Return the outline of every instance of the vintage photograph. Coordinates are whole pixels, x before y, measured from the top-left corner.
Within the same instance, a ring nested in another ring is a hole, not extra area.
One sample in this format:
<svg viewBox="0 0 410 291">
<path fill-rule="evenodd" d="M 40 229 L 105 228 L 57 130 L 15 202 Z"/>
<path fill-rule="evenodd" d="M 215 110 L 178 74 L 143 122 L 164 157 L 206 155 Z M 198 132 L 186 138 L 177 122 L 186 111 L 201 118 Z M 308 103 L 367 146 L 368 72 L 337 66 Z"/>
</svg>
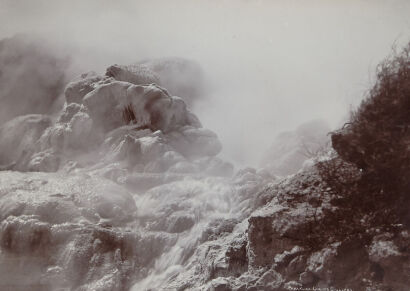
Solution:
<svg viewBox="0 0 410 291">
<path fill-rule="evenodd" d="M 8 0 L 0 0 L 0 291 L 285 291 L 289 290 L 344 291 L 410 291 L 410 0 Z"/>
</svg>

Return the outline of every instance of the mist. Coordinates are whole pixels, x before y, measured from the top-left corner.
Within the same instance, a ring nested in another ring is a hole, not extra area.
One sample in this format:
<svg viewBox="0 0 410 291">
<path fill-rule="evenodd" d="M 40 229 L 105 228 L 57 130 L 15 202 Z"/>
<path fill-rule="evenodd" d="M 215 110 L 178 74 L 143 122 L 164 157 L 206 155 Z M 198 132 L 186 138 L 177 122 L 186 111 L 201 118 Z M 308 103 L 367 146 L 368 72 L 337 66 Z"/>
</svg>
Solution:
<svg viewBox="0 0 410 291">
<path fill-rule="evenodd" d="M 402 247 L 410 245 L 409 190 L 409 118 L 410 3 L 404 0 L 378 1 L 352 1 L 184 0 L 122 1 L 94 0 L 50 1 L 0 0 L 0 289 L 16 290 L 288 290 L 321 288 L 347 290 L 408 290 L 409 250 Z M 367 95 L 367 99 L 352 119 L 349 115 Z M 391 61 L 381 62 L 391 54 Z"/>
<path fill-rule="evenodd" d="M 70 71 L 72 75 L 92 70 L 102 72 L 111 64 L 129 64 L 149 58 L 176 56 L 194 60 L 202 66 L 207 80 L 206 90 L 200 100 L 194 104 L 192 109 L 204 125 L 217 133 L 223 145 L 223 156 L 240 165 L 255 165 L 278 133 L 295 128 L 304 122 L 314 119 L 325 119 L 333 129 L 342 123 L 351 107 L 357 105 L 372 82 L 374 67 L 390 52 L 393 42 L 399 47 L 406 42 L 410 31 L 410 3 L 405 1 L 186 1 L 73 1 L 30 1 L 0 0 L 0 38 L 10 37 L 19 33 L 23 33 L 52 41 L 57 54 L 69 54 L 72 60 Z"/>
</svg>

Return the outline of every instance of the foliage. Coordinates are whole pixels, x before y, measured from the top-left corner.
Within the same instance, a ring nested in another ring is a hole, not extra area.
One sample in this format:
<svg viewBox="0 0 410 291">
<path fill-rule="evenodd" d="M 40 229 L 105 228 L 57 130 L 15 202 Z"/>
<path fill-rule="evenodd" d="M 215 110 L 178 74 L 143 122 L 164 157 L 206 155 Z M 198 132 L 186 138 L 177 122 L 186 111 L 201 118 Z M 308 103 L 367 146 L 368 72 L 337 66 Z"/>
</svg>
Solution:
<svg viewBox="0 0 410 291">
<path fill-rule="evenodd" d="M 410 42 L 400 54 L 395 53 L 380 64 L 377 69 L 377 81 L 357 110 L 353 111 L 349 122 L 341 129 L 332 133 L 332 146 L 338 154 L 326 160 L 317 161 L 316 166 L 321 178 L 328 186 L 331 202 L 335 209 L 326 213 L 320 220 L 312 223 L 307 243 L 314 248 L 318 248 L 332 240 L 339 241 L 350 236 L 368 237 L 369 229 L 383 229 L 387 231 L 394 231 L 395 227 L 402 224 L 410 226 L 409 204 L 410 200 Z"/>
<path fill-rule="evenodd" d="M 407 220 L 406 216 L 410 199 L 410 57 L 410 42 L 400 54 L 395 53 L 379 65 L 377 71 L 377 81 L 357 110 L 353 112 L 347 127 L 332 135 L 332 145 L 342 158 L 357 165 L 363 173 L 359 186 L 359 190 L 362 201 L 374 200 L 372 204 L 376 204 L 367 211 L 377 211 L 381 208 L 387 209 L 393 209 L 403 222 Z"/>
</svg>

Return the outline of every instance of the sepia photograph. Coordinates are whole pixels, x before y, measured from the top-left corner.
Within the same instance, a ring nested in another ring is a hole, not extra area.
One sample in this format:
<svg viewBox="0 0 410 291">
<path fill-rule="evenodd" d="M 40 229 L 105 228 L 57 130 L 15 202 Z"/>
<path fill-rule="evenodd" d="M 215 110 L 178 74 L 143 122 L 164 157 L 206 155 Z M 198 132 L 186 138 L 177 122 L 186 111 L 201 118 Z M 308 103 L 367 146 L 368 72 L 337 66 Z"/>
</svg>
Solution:
<svg viewBox="0 0 410 291">
<path fill-rule="evenodd" d="M 0 0 L 0 291 L 410 291 L 410 0 Z"/>
</svg>

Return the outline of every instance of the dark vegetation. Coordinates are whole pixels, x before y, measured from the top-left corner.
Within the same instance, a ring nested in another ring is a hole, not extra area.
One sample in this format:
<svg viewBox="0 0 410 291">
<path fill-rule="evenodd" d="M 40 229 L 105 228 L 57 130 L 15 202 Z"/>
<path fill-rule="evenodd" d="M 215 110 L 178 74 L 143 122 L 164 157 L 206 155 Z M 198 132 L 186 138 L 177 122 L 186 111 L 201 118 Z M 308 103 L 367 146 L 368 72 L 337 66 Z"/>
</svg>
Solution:
<svg viewBox="0 0 410 291">
<path fill-rule="evenodd" d="M 318 248 L 330 240 L 342 240 L 352 236 L 359 237 L 366 240 L 370 238 L 371 229 L 393 232 L 397 230 L 410 227 L 410 85 L 410 42 L 401 53 L 395 53 L 379 65 L 377 69 L 377 81 L 357 110 L 352 113 L 349 122 L 341 129 L 331 134 L 333 147 L 338 154 L 332 159 L 317 163 L 317 168 L 321 177 L 330 189 L 331 203 L 337 210 L 325 214 L 323 219 L 312 224 L 311 233 L 306 242 L 313 247 Z"/>
</svg>

